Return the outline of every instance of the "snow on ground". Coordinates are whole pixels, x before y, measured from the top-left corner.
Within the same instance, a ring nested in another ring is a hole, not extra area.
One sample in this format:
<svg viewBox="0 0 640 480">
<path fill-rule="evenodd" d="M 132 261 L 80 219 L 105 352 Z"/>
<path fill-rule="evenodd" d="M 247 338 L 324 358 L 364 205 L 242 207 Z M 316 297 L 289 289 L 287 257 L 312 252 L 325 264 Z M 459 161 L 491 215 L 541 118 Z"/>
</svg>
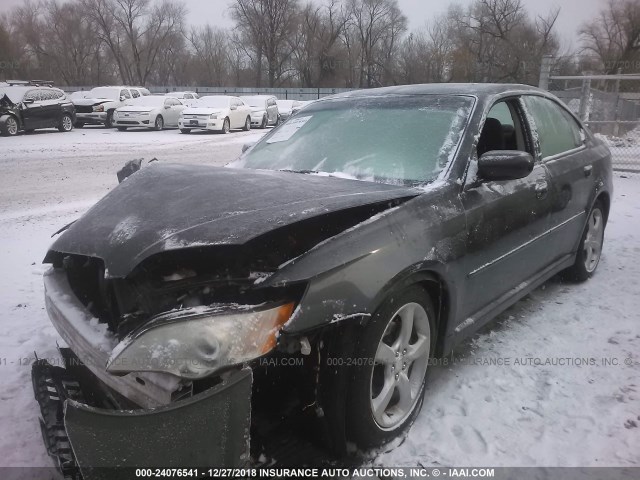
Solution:
<svg viewBox="0 0 640 480">
<path fill-rule="evenodd" d="M 456 351 L 456 364 L 432 368 L 424 407 L 407 437 L 370 460 L 376 465 L 557 466 L 619 466 L 640 465 L 640 329 L 638 325 L 640 306 L 640 174 L 625 178 L 617 173 L 613 208 L 606 235 L 604 255 L 596 276 L 584 285 L 563 284 L 553 279 L 503 314 L 497 321 Z M 44 310 L 41 261 L 51 241 L 50 234 L 72 220 L 117 183 L 115 172 L 128 159 L 142 157 L 193 163 L 224 164 L 238 155 L 243 142 L 256 140 L 262 133 L 235 133 L 228 135 L 181 135 L 176 132 L 119 132 L 87 128 L 68 134 L 31 135 L 2 140 L 0 161 L 4 175 L 0 179 L 0 264 L 5 272 L 0 277 L 0 426 L 0 466 L 50 466 L 38 427 L 38 409 L 31 390 L 30 365 L 36 350 L 40 356 L 55 358 L 55 343 L 59 339 Z M 544 363 L 564 361 L 564 365 L 514 365 L 515 361 L 527 362 L 530 357 Z M 491 366 L 480 363 L 499 361 L 511 365 Z M 565 365 L 579 357 L 586 365 Z M 72 145 L 64 136 L 79 135 Z M 603 358 L 617 365 L 603 365 Z"/>
<path fill-rule="evenodd" d="M 27 135 L 0 139 L 0 168 L 3 172 L 0 193 L 0 212 L 29 209 L 36 206 L 45 207 L 105 195 L 116 183 L 116 173 L 128 160 L 143 158 L 148 161 L 155 157 L 160 161 L 198 164 L 223 165 L 239 156 L 243 144 L 256 142 L 267 130 L 253 130 L 249 132 L 233 131 L 229 134 L 222 135 L 206 131 L 194 131 L 189 134 L 182 134 L 177 130 L 158 131 L 138 129 L 122 132 L 97 126 L 87 126 L 68 133 L 61 133 L 54 130 L 40 130 Z"/>
</svg>

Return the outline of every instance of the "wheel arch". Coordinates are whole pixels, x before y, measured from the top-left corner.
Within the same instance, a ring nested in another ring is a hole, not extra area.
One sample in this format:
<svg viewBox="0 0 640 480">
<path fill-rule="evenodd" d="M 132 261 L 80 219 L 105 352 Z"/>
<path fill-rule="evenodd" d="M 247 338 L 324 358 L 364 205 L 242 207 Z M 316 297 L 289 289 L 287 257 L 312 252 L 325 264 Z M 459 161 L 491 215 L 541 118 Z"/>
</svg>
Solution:
<svg viewBox="0 0 640 480">
<path fill-rule="evenodd" d="M 591 208 L 599 201 L 603 204 L 605 219 L 605 223 L 608 221 L 609 213 L 610 212 L 611 200 L 609 192 L 605 191 L 601 191 L 595 198 L 593 204 Z"/>
<path fill-rule="evenodd" d="M 435 356 L 440 356 L 443 352 L 448 324 L 451 315 L 452 295 L 453 297 L 452 287 L 445 277 L 438 270 L 437 266 L 431 265 L 399 274 L 380 291 L 372 303 L 371 312 L 377 310 L 385 299 L 397 292 L 414 285 L 418 285 L 426 291 L 432 301 L 436 314 L 435 324 L 436 338 L 436 343 Z"/>
</svg>

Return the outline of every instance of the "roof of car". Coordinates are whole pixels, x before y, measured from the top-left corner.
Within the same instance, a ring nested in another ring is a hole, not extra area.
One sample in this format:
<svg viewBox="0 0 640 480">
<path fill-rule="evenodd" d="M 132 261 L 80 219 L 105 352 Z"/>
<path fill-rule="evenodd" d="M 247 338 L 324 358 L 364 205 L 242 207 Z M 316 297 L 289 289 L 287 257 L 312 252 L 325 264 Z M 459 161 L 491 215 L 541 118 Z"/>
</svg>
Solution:
<svg viewBox="0 0 640 480">
<path fill-rule="evenodd" d="M 465 95 L 488 96 L 510 91 L 528 91 L 543 92 L 543 90 L 528 85 L 518 84 L 476 83 L 434 83 L 430 84 L 421 84 L 396 86 L 359 90 L 337 94 L 332 98 L 343 97 L 385 95 L 423 95 L 432 94 Z"/>
</svg>

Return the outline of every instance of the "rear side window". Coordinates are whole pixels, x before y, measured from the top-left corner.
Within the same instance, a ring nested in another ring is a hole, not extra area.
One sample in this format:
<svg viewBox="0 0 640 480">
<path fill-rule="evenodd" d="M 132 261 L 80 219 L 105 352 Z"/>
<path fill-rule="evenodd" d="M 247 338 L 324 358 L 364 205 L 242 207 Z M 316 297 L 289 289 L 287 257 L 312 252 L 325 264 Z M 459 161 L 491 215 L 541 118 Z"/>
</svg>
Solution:
<svg viewBox="0 0 640 480">
<path fill-rule="evenodd" d="M 541 157 L 544 158 L 560 154 L 576 148 L 582 145 L 581 134 L 581 130 L 579 125 L 572 116 L 556 103 L 546 98 L 538 96 L 524 96 L 523 100 L 528 111 L 533 118 L 539 139 Z"/>
<path fill-rule="evenodd" d="M 137 98 L 141 96 L 140 95 L 138 91 L 134 89 L 133 90 L 132 88 L 131 93 L 133 97 L 133 98 Z"/>
<path fill-rule="evenodd" d="M 120 91 L 120 96 L 122 96 L 126 98 L 126 99 L 130 99 L 131 97 L 131 96 L 128 90 L 123 89 L 123 90 Z"/>
</svg>

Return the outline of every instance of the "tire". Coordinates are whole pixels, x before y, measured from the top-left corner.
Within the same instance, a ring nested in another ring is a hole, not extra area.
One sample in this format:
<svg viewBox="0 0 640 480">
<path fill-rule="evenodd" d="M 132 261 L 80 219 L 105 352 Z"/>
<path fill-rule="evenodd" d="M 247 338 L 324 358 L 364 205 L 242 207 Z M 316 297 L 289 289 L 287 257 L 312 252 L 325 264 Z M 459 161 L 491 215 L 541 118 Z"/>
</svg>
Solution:
<svg viewBox="0 0 640 480">
<path fill-rule="evenodd" d="M 156 131 L 160 131 L 163 130 L 164 126 L 164 120 L 162 116 L 160 115 L 158 115 L 155 120 L 153 129 Z"/>
<path fill-rule="evenodd" d="M 127 130 L 127 127 L 117 126 L 117 128 L 116 126 L 117 130 L 122 132 Z"/>
<path fill-rule="evenodd" d="M 243 129 L 245 131 L 250 131 L 251 129 L 251 118 L 248 116 L 245 122 L 245 125 Z"/>
<path fill-rule="evenodd" d="M 113 128 L 113 115 L 114 111 L 112 110 L 111 110 L 107 112 L 107 117 L 105 121 L 105 127 L 108 128 Z"/>
<path fill-rule="evenodd" d="M 224 134 L 228 134 L 230 130 L 230 120 L 228 117 L 224 119 L 223 126 L 219 133 Z"/>
<path fill-rule="evenodd" d="M 74 123 L 74 127 L 77 128 L 83 128 L 85 126 L 84 122 L 77 121 Z"/>
<path fill-rule="evenodd" d="M 191 133 L 191 129 L 185 128 L 181 128 L 180 131 L 183 134 L 187 134 Z"/>
<path fill-rule="evenodd" d="M 281 117 L 278 113 L 277 117 L 276 122 L 274 126 L 276 127 L 280 125 L 281 121 Z"/>
<path fill-rule="evenodd" d="M 0 134 L 3 136 L 16 136 L 19 131 L 19 124 L 17 119 L 12 115 L 8 115 L 5 120 L 0 122 Z"/>
<path fill-rule="evenodd" d="M 266 116 L 267 115 L 263 116 L 262 122 L 260 126 L 261 129 L 265 129 L 267 125 L 268 121 Z"/>
<path fill-rule="evenodd" d="M 369 448 L 381 445 L 395 438 L 411 424 L 422 407 L 428 364 L 435 346 L 435 311 L 428 293 L 418 285 L 411 285 L 401 292 L 390 296 L 376 311 L 360 336 L 353 358 L 360 359 L 352 369 L 348 388 L 346 413 L 348 438 L 362 448 Z M 415 347 L 415 356 L 409 357 Z"/>
<path fill-rule="evenodd" d="M 591 209 L 580 242 L 574 265 L 570 267 L 561 274 L 563 278 L 570 281 L 583 282 L 589 279 L 595 273 L 601 257 L 604 240 L 604 232 L 606 225 L 606 214 L 602 202 L 598 200 Z"/>
<path fill-rule="evenodd" d="M 73 130 L 73 121 L 72 117 L 68 114 L 64 114 L 61 119 L 60 124 L 57 129 L 61 132 L 69 132 Z"/>
</svg>

